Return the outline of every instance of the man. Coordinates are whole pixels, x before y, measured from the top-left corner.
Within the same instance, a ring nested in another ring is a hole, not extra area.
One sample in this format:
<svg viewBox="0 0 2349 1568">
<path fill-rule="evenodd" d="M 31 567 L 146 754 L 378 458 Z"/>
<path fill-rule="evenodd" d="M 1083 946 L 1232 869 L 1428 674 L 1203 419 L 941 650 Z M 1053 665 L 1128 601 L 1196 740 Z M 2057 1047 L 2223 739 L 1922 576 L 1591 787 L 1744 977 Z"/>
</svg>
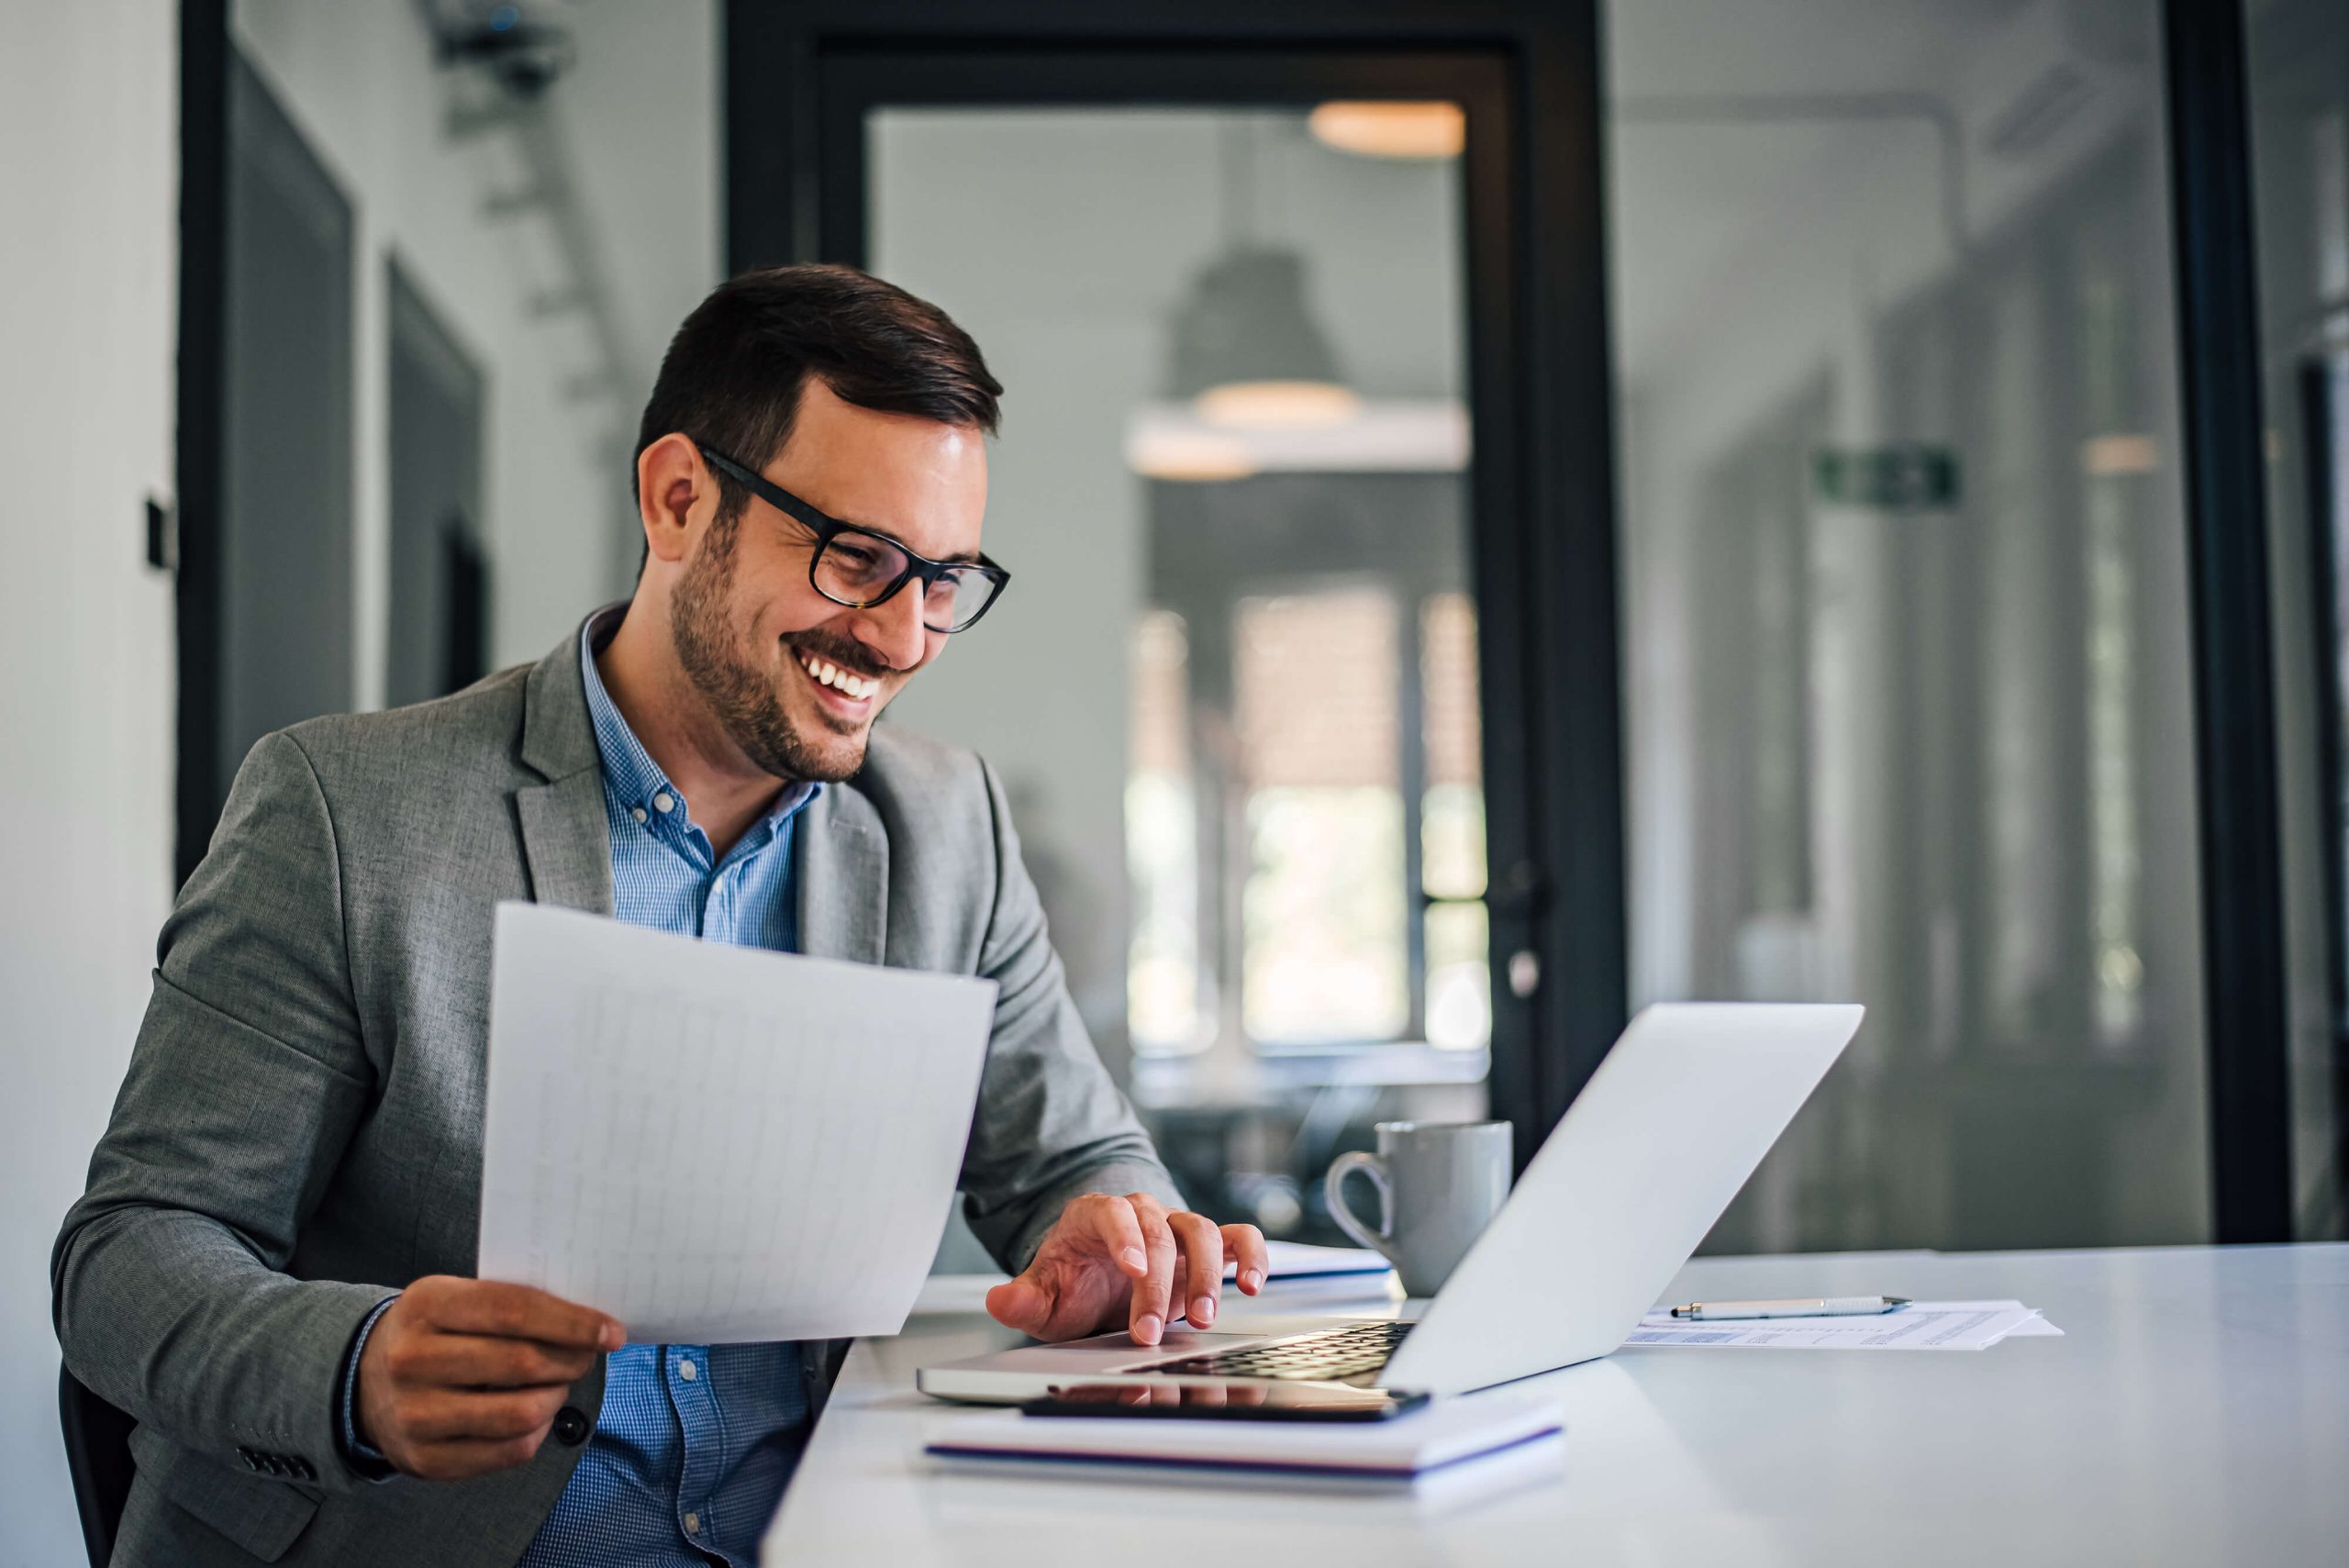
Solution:
<svg viewBox="0 0 2349 1568">
<path fill-rule="evenodd" d="M 977 550 L 998 388 L 969 338 L 935 307 L 848 268 L 793 267 L 747 274 L 716 291 L 679 329 L 643 417 L 635 479 L 647 556 L 632 599 L 597 613 L 540 662 L 408 710 L 314 720 L 262 740 L 243 764 L 211 846 L 161 933 L 153 995 L 113 1118 L 52 1257 L 57 1324 L 72 1371 L 140 1422 L 117 1564 L 680 1564 L 751 1562 L 844 1346 L 642 1346 L 593 1306 L 474 1278 L 490 934 L 497 900 L 531 897 L 713 940 L 996 979 L 1000 999 L 960 1183 L 972 1228 L 1015 1278 L 987 1297 L 1001 1321 L 1048 1339 L 1126 1328 L 1152 1344 L 1174 1317 L 1212 1321 L 1227 1256 L 1252 1294 L 1266 1271 L 1262 1236 L 1188 1212 L 1076 1019 L 996 780 L 979 759 L 873 723 L 904 684 L 989 607 L 1007 575 Z"/>
</svg>

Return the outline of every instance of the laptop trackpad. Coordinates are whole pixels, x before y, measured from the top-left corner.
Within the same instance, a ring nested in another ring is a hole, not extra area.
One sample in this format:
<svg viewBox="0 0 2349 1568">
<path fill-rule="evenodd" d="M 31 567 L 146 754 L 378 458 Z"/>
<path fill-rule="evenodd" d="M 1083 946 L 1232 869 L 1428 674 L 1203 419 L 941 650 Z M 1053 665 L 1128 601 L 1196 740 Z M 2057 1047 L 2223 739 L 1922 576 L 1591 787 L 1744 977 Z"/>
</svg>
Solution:
<svg viewBox="0 0 2349 1568">
<path fill-rule="evenodd" d="M 990 1365 L 1008 1370 L 1030 1369 L 1080 1375 L 1145 1367 L 1193 1355 L 1218 1353 L 1268 1338 L 1264 1332 L 1197 1331 L 1177 1327 L 1165 1332 L 1159 1345 L 1147 1347 L 1135 1344 L 1127 1333 L 1119 1331 L 1056 1344 L 1030 1345 L 991 1358 Z"/>
</svg>

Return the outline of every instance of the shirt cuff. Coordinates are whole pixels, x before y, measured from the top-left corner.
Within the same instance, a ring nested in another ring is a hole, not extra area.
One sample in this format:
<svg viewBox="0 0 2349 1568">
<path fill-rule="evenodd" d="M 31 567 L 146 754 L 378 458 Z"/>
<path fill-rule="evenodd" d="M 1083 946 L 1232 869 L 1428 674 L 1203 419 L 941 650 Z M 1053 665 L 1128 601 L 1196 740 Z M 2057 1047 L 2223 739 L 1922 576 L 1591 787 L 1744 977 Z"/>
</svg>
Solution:
<svg viewBox="0 0 2349 1568">
<path fill-rule="evenodd" d="M 341 1379 L 340 1431 L 344 1459 L 353 1471 L 366 1479 L 381 1482 L 391 1478 L 397 1473 L 381 1452 L 362 1442 L 358 1437 L 355 1416 L 355 1393 L 361 1356 L 374 1325 L 398 1297 L 395 1294 L 384 1299 L 362 1322 L 348 1351 Z"/>
</svg>

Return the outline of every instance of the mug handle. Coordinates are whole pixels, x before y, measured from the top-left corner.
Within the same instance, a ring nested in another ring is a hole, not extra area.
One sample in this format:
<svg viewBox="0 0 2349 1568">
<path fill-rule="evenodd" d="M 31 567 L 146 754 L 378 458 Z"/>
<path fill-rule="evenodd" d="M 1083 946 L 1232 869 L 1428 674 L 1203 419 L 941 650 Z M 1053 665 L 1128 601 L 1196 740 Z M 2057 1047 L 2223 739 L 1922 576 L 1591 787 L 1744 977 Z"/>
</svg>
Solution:
<svg viewBox="0 0 2349 1568">
<path fill-rule="evenodd" d="M 1331 1164 L 1325 1178 L 1325 1196 L 1332 1219 L 1350 1237 L 1364 1247 L 1385 1253 L 1392 1227 L 1392 1194 L 1386 1167 L 1377 1155 L 1360 1151 L 1350 1151 L 1341 1154 Z M 1378 1193 L 1380 1221 L 1375 1232 L 1367 1229 L 1348 1206 L 1342 1192 L 1345 1178 L 1358 1171 L 1370 1179 Z"/>
</svg>

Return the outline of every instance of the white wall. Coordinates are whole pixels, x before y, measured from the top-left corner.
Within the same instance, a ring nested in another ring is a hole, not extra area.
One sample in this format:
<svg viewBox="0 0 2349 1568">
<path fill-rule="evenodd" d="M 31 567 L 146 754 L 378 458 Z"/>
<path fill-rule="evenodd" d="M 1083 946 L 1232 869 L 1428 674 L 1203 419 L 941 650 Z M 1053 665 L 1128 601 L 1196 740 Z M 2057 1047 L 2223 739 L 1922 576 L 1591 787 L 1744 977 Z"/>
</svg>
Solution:
<svg viewBox="0 0 2349 1568">
<path fill-rule="evenodd" d="M 56 1418 L 57 1351 L 50 1323 L 47 1260 L 60 1218 L 82 1187 L 89 1151 L 103 1128 L 145 998 L 154 937 L 170 898 L 173 621 L 170 579 L 143 564 L 143 497 L 171 493 L 176 267 L 176 9 L 170 0 L 82 0 L 70 7 L 8 0 L 0 29 L 0 471 L 10 477 L 0 524 L 0 1565 L 47 1568 L 80 1561 L 82 1550 Z"/>
<path fill-rule="evenodd" d="M 598 0 L 560 11 L 576 43 L 575 63 L 548 92 L 542 134 L 521 127 L 456 139 L 443 127 L 449 105 L 484 96 L 477 75 L 439 69 L 417 7 L 405 3 L 317 5 L 302 0 L 237 0 L 232 35 L 354 206 L 357 239 L 357 589 L 360 706 L 383 702 L 389 569 L 384 257 L 394 254 L 487 376 L 484 532 L 492 562 L 492 666 L 537 660 L 594 606 L 625 595 L 635 573 L 637 526 L 629 490 L 634 427 L 669 333 L 719 276 L 714 5 L 703 0 L 644 6 Z M 558 231 L 544 207 L 492 218 L 485 205 L 533 184 L 542 171 L 523 153 L 531 134 L 566 175 L 582 227 Z M 532 303 L 584 281 L 596 289 L 604 328 L 584 312 L 535 315 Z M 615 373 L 602 391 L 584 396 L 574 383 L 605 370 Z"/>
<path fill-rule="evenodd" d="M 49 1317 L 48 1251 L 105 1124 L 144 1006 L 155 936 L 171 901 L 175 671 L 172 579 L 143 563 L 143 500 L 172 495 L 177 274 L 177 10 L 172 0 L 0 0 L 0 468 L 12 481 L 0 517 L 8 571 L 0 583 L 0 1568 L 78 1562 L 82 1550 L 56 1418 L 57 1351 Z M 567 401 L 560 384 L 593 362 L 574 324 L 524 321 L 520 306 L 545 257 L 523 226 L 484 224 L 478 204 L 517 165 L 495 139 L 451 150 L 434 136 L 442 97 L 411 5 L 298 6 L 239 0 L 237 34 L 359 211 L 358 475 L 362 701 L 380 697 L 386 569 L 384 253 L 394 247 L 490 373 L 490 541 L 500 557 L 493 658 L 534 659 L 590 605 L 624 588 L 634 555 L 617 533 L 628 522 L 626 457 L 597 444 L 608 430 L 629 432 L 669 331 L 718 274 L 714 6 L 703 0 L 649 7 L 592 0 L 569 7 L 582 47 L 551 123 L 570 151 L 618 315 L 620 376 L 599 403 Z"/>
</svg>

